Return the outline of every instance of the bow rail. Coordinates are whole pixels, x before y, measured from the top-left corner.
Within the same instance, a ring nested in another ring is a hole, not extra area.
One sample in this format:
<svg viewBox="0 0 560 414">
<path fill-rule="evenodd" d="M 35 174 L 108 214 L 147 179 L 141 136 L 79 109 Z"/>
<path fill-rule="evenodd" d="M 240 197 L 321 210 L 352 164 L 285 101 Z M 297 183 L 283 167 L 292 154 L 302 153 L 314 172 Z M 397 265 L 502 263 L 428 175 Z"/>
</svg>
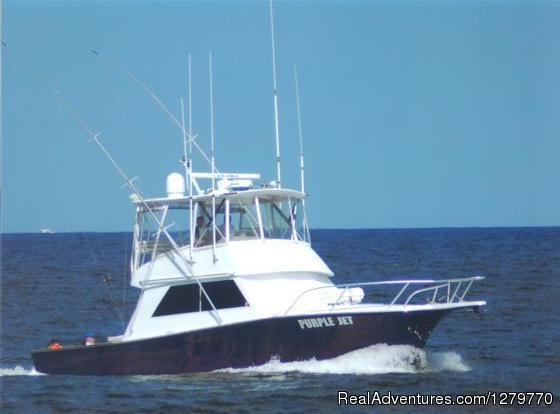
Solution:
<svg viewBox="0 0 560 414">
<path fill-rule="evenodd" d="M 286 316 L 302 298 L 308 295 L 312 292 L 316 292 L 322 290 L 334 290 L 340 293 L 335 301 L 327 304 L 333 308 L 339 305 L 348 304 L 342 300 L 347 300 L 352 288 L 357 288 L 387 285 L 402 285 L 402 287 L 389 304 L 389 306 L 405 306 L 415 304 L 414 299 L 418 299 L 420 294 L 429 292 L 428 303 L 440 303 L 447 304 L 463 302 L 465 297 L 475 281 L 486 279 L 482 276 L 472 276 L 474 277 L 447 279 L 440 280 L 430 279 L 398 280 L 384 281 L 362 282 L 317 287 L 309 289 L 303 292 L 293 301 L 284 314 Z M 431 285 L 411 291 L 411 285 Z M 440 291 L 445 294 L 437 298 Z M 404 295 L 406 291 L 409 295 Z"/>
</svg>

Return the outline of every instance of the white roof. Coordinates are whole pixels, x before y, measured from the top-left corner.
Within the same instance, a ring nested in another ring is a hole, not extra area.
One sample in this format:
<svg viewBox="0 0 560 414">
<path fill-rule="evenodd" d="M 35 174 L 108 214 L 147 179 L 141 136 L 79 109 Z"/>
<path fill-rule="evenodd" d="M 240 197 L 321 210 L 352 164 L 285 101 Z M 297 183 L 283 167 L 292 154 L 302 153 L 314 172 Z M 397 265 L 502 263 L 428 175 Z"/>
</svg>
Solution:
<svg viewBox="0 0 560 414">
<path fill-rule="evenodd" d="M 289 198 L 304 199 L 308 195 L 296 190 L 276 188 L 257 188 L 241 191 L 215 192 L 216 199 L 228 199 L 232 200 L 251 199 L 255 197 L 264 198 L 284 199 Z M 152 207 L 160 207 L 166 205 L 180 207 L 189 207 L 190 196 L 171 198 L 166 197 L 158 198 L 153 198 L 141 200 L 133 200 L 133 203 L 138 206 L 141 206 L 145 203 Z M 206 201 L 210 202 L 212 199 L 212 192 L 201 195 L 192 195 L 193 202 Z"/>
</svg>

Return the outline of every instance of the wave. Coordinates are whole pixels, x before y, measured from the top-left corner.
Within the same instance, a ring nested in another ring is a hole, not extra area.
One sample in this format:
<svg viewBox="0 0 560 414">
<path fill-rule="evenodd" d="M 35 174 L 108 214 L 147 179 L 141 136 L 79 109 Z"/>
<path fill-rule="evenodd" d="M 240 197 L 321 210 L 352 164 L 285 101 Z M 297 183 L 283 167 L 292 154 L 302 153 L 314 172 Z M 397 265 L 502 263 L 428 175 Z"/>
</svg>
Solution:
<svg viewBox="0 0 560 414">
<path fill-rule="evenodd" d="M 429 372 L 454 371 L 463 372 L 470 371 L 470 367 L 466 364 L 457 352 L 430 352 L 407 345 L 397 345 L 378 344 L 353 351 L 331 359 L 323 360 L 310 359 L 305 361 L 283 362 L 274 358 L 266 364 L 244 368 L 228 368 L 219 370 L 214 372 L 249 373 L 284 373 L 295 372 L 319 374 L 356 374 L 418 373 Z M 14 367 L 0 367 L 0 376 L 31 376 L 46 375 L 36 371 L 34 367 L 28 368 L 18 365 Z"/>
<path fill-rule="evenodd" d="M 318 360 L 314 358 L 306 361 L 282 362 L 276 358 L 263 365 L 244 368 L 228 368 L 218 372 L 274 373 L 285 372 L 295 372 L 325 374 L 375 374 L 398 373 L 412 373 L 454 371 L 464 372 L 471 370 L 459 354 L 455 352 L 430 352 L 407 345 L 397 345 L 378 344 L 356 350 L 328 360 Z"/>
<path fill-rule="evenodd" d="M 17 365 L 17 366 L 10 368 L 4 367 L 0 368 L 0 377 L 5 376 L 33 376 L 46 375 L 36 371 L 34 367 L 29 369 L 27 369 L 21 366 L 22 365 Z"/>
</svg>

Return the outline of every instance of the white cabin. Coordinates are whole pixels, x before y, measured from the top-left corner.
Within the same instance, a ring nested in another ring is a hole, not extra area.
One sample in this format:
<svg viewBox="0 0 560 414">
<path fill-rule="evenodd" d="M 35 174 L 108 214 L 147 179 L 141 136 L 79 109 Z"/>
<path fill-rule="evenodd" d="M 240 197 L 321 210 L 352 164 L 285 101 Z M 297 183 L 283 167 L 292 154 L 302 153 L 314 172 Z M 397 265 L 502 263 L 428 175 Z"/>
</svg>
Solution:
<svg viewBox="0 0 560 414">
<path fill-rule="evenodd" d="M 195 196 L 184 196 L 178 187 L 183 185 L 175 174 L 168 179 L 168 197 L 133 201 L 136 207 L 133 255 L 131 259 L 131 285 L 142 289 L 141 296 L 123 339 L 134 339 L 171 334 L 224 324 L 283 315 L 289 310 L 293 312 L 324 308 L 329 302 L 333 302 L 333 291 L 326 295 L 324 290 L 291 308 L 300 296 L 311 289 L 334 286 L 330 279 L 334 274 L 311 247 L 304 203 L 305 193 L 273 187 L 253 188 L 251 180 L 222 179 L 217 188 Z M 359 302 L 364 295 L 354 291 L 355 297 L 348 296 L 350 301 Z"/>
</svg>

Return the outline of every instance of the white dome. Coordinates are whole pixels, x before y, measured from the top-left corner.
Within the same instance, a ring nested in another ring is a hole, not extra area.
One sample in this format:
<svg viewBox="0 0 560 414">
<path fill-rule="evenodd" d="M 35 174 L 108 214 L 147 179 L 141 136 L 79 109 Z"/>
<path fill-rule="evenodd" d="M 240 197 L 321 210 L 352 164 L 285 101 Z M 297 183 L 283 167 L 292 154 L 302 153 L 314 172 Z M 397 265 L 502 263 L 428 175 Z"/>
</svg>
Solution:
<svg viewBox="0 0 560 414">
<path fill-rule="evenodd" d="M 181 174 L 174 172 L 167 176 L 166 184 L 167 194 L 168 198 L 177 198 L 184 197 L 185 187 L 185 182 L 184 178 Z"/>
</svg>

